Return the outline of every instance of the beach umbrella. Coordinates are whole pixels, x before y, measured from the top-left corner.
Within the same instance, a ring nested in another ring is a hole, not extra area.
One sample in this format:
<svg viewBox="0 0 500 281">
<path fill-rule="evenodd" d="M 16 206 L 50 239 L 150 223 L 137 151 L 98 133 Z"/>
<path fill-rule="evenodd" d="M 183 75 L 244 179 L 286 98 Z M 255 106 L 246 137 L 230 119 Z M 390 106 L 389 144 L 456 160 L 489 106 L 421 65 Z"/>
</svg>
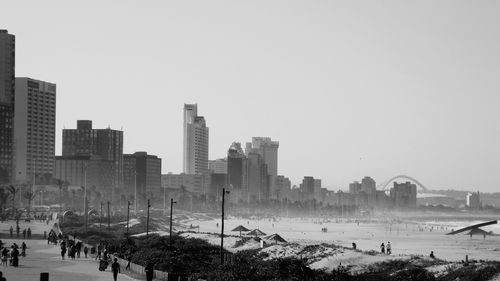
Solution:
<svg viewBox="0 0 500 281">
<path fill-rule="evenodd" d="M 279 242 L 286 243 L 287 241 L 278 234 L 273 234 L 265 238 L 268 240 L 275 240 L 276 245 Z"/>
<path fill-rule="evenodd" d="M 238 231 L 240 232 L 240 236 L 241 236 L 241 232 L 243 232 L 250 231 L 250 230 L 241 225 L 238 226 L 231 231 Z"/>
<path fill-rule="evenodd" d="M 247 234 L 247 235 L 254 236 L 263 236 L 267 235 L 267 234 L 258 229 L 255 229 L 253 230 L 248 233 Z"/>
</svg>

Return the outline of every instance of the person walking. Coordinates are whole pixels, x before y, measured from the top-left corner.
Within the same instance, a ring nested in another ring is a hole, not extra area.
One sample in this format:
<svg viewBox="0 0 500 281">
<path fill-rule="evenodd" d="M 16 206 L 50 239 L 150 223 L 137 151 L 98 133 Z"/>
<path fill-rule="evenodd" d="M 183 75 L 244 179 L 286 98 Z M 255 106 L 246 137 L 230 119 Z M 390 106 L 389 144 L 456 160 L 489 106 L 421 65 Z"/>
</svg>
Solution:
<svg viewBox="0 0 500 281">
<path fill-rule="evenodd" d="M 146 280 L 149 281 L 153 281 L 154 270 L 154 266 L 153 262 L 149 262 L 146 266 L 145 268 L 146 276 Z"/>
<path fill-rule="evenodd" d="M 87 258 L 88 252 L 88 247 L 86 246 L 85 245 L 83 250 L 84 252 L 85 258 Z"/>
<path fill-rule="evenodd" d="M 392 250 L 391 243 L 390 242 L 387 242 L 386 249 L 387 249 L 387 253 L 389 256 L 392 252 Z"/>
<path fill-rule="evenodd" d="M 381 253 L 385 254 L 385 246 L 383 242 L 380 246 Z"/>
<path fill-rule="evenodd" d="M 28 228 L 27 233 L 28 239 L 31 239 L 31 236 L 32 232 L 30 228 Z"/>
<path fill-rule="evenodd" d="M 23 240 L 21 247 L 22 251 L 21 252 L 21 256 L 25 257 L 26 255 L 26 250 L 27 246 Z"/>
<path fill-rule="evenodd" d="M 114 258 L 114 262 L 112 263 L 111 268 L 113 275 L 114 281 L 118 281 L 117 280 L 118 273 L 120 273 L 120 265 L 117 260 L 117 258 Z"/>
<path fill-rule="evenodd" d="M 129 253 L 127 256 L 127 264 L 125 270 L 129 270 L 130 268 L 131 261 L 132 257 L 133 256 Z"/>
<path fill-rule="evenodd" d="M 66 247 L 66 243 L 63 241 L 61 244 L 61 255 L 63 260 L 65 259 L 65 255 L 67 250 Z"/>
</svg>

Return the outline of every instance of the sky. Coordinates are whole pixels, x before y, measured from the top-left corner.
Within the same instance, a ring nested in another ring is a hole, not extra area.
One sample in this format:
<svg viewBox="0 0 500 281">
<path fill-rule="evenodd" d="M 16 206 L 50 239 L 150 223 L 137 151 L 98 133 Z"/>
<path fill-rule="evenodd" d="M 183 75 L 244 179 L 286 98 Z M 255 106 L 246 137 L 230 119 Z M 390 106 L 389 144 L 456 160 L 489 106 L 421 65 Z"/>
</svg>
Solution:
<svg viewBox="0 0 500 281">
<path fill-rule="evenodd" d="M 189 1 L 34 1 L 7 1 L 0 10 L 0 28 L 16 36 L 16 75 L 57 83 L 56 153 L 61 154 L 62 128 L 76 128 L 76 119 L 91 119 L 95 128 L 124 129 L 124 152 L 146 151 L 162 158 L 163 172 L 182 172 L 183 103 L 197 103 L 199 115 L 204 116 L 210 129 L 210 159 L 224 158 L 232 141 L 247 142 L 254 136 L 266 136 L 280 142 L 278 171 L 299 185 L 304 175 L 319 178 L 328 189 L 346 189 L 351 182 L 371 175 L 379 184 L 399 174 L 412 176 L 429 188 L 498 191 L 500 162 L 500 1 L 425 0 L 360 1 L 273 1 Z"/>
</svg>

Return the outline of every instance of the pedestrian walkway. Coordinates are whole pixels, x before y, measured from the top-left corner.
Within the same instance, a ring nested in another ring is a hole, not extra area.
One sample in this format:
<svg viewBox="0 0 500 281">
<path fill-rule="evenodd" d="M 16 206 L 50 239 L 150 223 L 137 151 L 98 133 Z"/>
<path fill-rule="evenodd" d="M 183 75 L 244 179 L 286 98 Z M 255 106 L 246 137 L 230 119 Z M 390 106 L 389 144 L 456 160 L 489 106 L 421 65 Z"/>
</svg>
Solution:
<svg viewBox="0 0 500 281">
<path fill-rule="evenodd" d="M 25 240 L 28 246 L 26 258 L 20 257 L 19 263 L 19 267 L 7 266 L 9 267 L 0 266 L 0 270 L 8 281 L 38 281 L 41 272 L 49 272 L 49 281 L 109 281 L 113 280 L 110 268 L 103 272 L 98 271 L 98 264 L 94 259 L 88 258 L 83 258 L 72 260 L 68 259 L 62 260 L 60 254 L 60 249 L 58 245 L 47 245 L 47 241 L 43 240 L 31 240 L 9 239 L 3 239 L 4 245 L 9 246 L 14 243 L 20 244 Z M 135 279 L 121 273 L 118 277 L 118 281 L 139 281 Z"/>
</svg>

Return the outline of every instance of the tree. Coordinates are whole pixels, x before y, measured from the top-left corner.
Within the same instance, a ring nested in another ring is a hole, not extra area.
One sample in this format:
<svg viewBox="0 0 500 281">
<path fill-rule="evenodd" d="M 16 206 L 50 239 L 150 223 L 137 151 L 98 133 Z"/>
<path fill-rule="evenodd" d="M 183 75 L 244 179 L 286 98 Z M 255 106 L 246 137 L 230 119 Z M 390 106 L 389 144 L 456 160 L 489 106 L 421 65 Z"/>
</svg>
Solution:
<svg viewBox="0 0 500 281">
<path fill-rule="evenodd" d="M 56 179 L 55 181 L 57 185 L 59 188 L 59 213 L 62 213 L 62 194 L 63 188 L 68 186 L 69 184 L 68 182 L 60 179 Z"/>
<path fill-rule="evenodd" d="M 16 194 L 19 190 L 19 188 L 13 185 L 9 185 L 8 187 L 7 185 L 7 190 L 12 196 L 12 208 L 15 209 L 15 202 Z"/>
<path fill-rule="evenodd" d="M 23 194 L 23 196 L 24 198 L 28 200 L 27 218 L 29 219 L 30 215 L 31 204 L 33 199 L 35 198 L 37 193 L 31 190 L 27 191 Z"/>
<path fill-rule="evenodd" d="M 5 210 L 7 200 L 9 196 L 9 194 L 3 186 L 1 189 L 0 187 L 0 205 L 1 205 L 0 209 L 3 213 L 4 208 Z"/>
</svg>

